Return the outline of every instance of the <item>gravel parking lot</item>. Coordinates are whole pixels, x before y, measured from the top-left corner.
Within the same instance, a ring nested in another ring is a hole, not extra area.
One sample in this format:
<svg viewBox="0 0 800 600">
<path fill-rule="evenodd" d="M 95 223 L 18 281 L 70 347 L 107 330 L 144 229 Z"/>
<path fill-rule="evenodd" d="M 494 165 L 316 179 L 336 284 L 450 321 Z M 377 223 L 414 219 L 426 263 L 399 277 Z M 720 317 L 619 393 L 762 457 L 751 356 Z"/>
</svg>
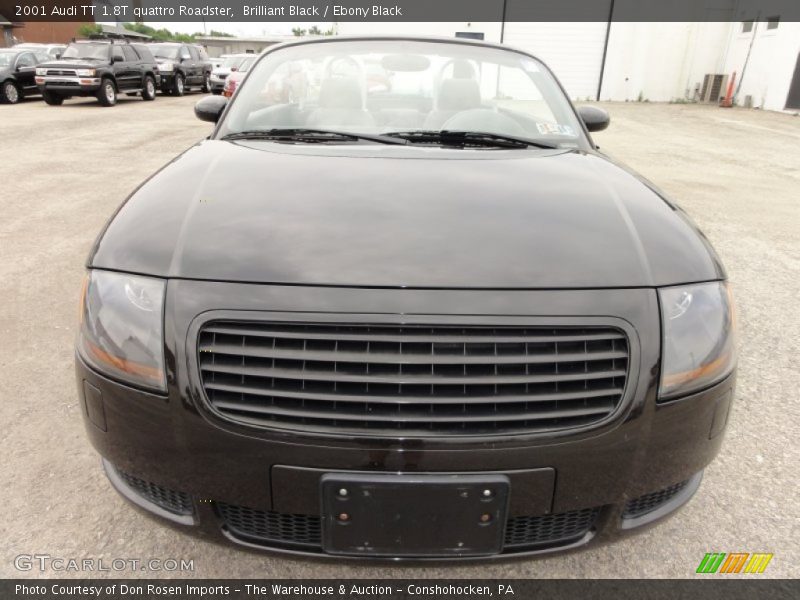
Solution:
<svg viewBox="0 0 800 600">
<path fill-rule="evenodd" d="M 193 559 L 197 577 L 691 577 L 704 552 L 773 552 L 775 556 L 764 576 L 793 577 L 800 575 L 800 443 L 800 360 L 800 322 L 796 310 L 800 291 L 800 118 L 791 115 L 694 105 L 608 104 L 613 125 L 595 137 L 602 148 L 655 182 L 688 211 L 715 245 L 728 269 L 739 308 L 741 354 L 737 397 L 722 454 L 708 469 L 698 495 L 674 519 L 612 546 L 538 560 L 428 568 L 359 566 L 278 558 L 214 545 L 172 531 L 132 510 L 104 480 L 98 457 L 85 439 L 73 376 L 72 357 L 83 263 L 95 236 L 120 202 L 149 174 L 210 131 L 210 125 L 194 119 L 192 107 L 200 95 L 179 98 L 160 97 L 153 103 L 123 97 L 115 108 L 100 108 L 94 100 L 72 100 L 53 108 L 37 100 L 0 108 L 0 358 L 0 432 L 2 463 L 0 474 L 6 517 L 0 521 L 0 576 L 83 576 L 87 573 L 20 572 L 14 568 L 14 556 L 39 553 L 62 557 Z M 123 571 L 116 576 L 159 575 Z"/>
</svg>

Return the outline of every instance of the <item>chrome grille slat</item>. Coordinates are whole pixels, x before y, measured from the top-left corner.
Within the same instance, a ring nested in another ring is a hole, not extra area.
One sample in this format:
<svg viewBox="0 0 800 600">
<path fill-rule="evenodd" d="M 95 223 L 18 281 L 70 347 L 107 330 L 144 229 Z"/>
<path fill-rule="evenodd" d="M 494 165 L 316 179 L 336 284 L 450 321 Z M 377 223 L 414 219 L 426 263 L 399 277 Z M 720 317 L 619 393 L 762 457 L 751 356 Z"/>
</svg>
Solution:
<svg viewBox="0 0 800 600">
<path fill-rule="evenodd" d="M 199 351 L 230 355 L 326 362 L 354 362 L 404 364 L 484 364 L 488 362 L 486 356 L 478 355 L 473 356 L 458 354 L 384 354 L 371 352 L 317 351 L 293 350 L 274 348 L 244 348 L 229 344 L 219 344 L 215 345 L 203 344 Z M 589 360 L 604 360 L 618 358 L 624 358 L 628 355 L 623 352 L 596 352 L 594 353 L 572 353 L 558 354 L 556 362 L 577 362 Z M 521 355 L 495 355 L 490 362 L 498 364 L 553 363 L 552 355 Z"/>
<path fill-rule="evenodd" d="M 427 375 L 422 376 L 406 375 L 361 375 L 349 373 L 264 367 L 217 364 L 201 356 L 201 369 L 210 373 L 222 373 L 234 375 L 249 375 L 255 377 L 296 380 L 357 382 L 366 382 L 410 385 L 423 384 L 461 384 L 465 383 L 489 385 L 523 383 L 548 383 L 590 380 L 624 377 L 627 373 L 623 370 L 615 370 L 552 375 L 530 375 L 452 376 L 454 377 Z"/>
<path fill-rule="evenodd" d="M 604 420 L 618 409 L 625 391 L 629 364 L 629 349 L 626 334 L 614 327 L 526 326 L 394 325 L 361 323 L 218 321 L 201 326 L 197 340 L 199 374 L 207 401 L 215 412 L 229 419 L 256 426 L 318 432 L 402 435 L 468 435 L 540 432 L 590 425 Z"/>
<path fill-rule="evenodd" d="M 405 404 L 426 403 L 431 401 L 432 396 L 415 396 L 405 395 L 385 396 L 368 394 L 318 393 L 307 391 L 282 390 L 278 388 L 260 388 L 248 386 L 223 384 L 212 382 L 206 382 L 206 389 L 227 392 L 254 395 L 275 398 L 293 398 L 324 401 L 355 402 L 362 402 L 382 404 Z M 435 403 L 440 404 L 477 404 L 538 402 L 580 400 L 599 397 L 618 396 L 623 392 L 619 387 L 610 389 L 590 390 L 578 392 L 546 394 L 536 394 L 524 396 L 435 396 Z"/>
<path fill-rule="evenodd" d="M 327 333 L 323 331 L 309 330 L 291 331 L 275 327 L 261 330 L 250 327 L 217 326 L 207 327 L 204 332 L 218 334 L 243 335 L 259 337 L 298 339 L 338 340 L 356 340 L 386 342 L 453 342 L 457 343 L 486 342 L 486 336 L 437 336 L 426 334 L 424 327 L 421 333 L 410 333 L 403 335 L 393 335 L 375 332 L 361 333 Z M 594 334 L 585 336 L 575 335 L 541 336 L 505 336 L 501 334 L 492 335 L 492 339 L 498 342 L 509 343 L 557 342 L 597 340 L 625 339 L 621 333 L 610 332 L 602 334 Z"/>
<path fill-rule="evenodd" d="M 385 414 L 370 412 L 357 413 L 355 412 L 337 411 L 336 419 L 350 421 L 408 423 L 452 422 L 455 415 L 460 422 L 509 421 L 515 421 L 532 419 L 570 417 L 604 414 L 613 406 L 612 402 L 595 407 L 584 407 L 573 409 L 541 411 L 522 413 L 505 414 L 488 411 L 484 413 L 469 413 L 454 415 L 433 415 L 429 413 L 411 413 Z M 226 408 L 231 410 L 268 415 L 328 420 L 331 416 L 330 412 L 307 410 L 299 411 L 267 405 L 220 400 L 215 403 L 220 408 Z"/>
</svg>

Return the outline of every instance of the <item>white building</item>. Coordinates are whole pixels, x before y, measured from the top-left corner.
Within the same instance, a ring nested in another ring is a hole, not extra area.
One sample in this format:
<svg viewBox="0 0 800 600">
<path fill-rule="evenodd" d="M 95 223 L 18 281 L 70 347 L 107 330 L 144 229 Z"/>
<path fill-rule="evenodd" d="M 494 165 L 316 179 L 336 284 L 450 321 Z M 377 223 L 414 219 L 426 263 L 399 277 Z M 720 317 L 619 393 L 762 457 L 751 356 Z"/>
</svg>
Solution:
<svg viewBox="0 0 800 600">
<path fill-rule="evenodd" d="M 736 103 L 771 110 L 800 110 L 800 22 L 780 22 L 779 15 L 770 15 L 756 22 L 668 22 L 654 23 L 620 22 L 516 22 L 467 23 L 463 22 L 413 23 L 342 22 L 337 24 L 338 34 L 406 34 L 474 37 L 521 48 L 541 58 L 552 68 L 571 97 L 578 100 L 651 101 L 699 100 L 717 102 L 726 94 L 728 84 L 736 73 L 734 88 Z"/>
</svg>

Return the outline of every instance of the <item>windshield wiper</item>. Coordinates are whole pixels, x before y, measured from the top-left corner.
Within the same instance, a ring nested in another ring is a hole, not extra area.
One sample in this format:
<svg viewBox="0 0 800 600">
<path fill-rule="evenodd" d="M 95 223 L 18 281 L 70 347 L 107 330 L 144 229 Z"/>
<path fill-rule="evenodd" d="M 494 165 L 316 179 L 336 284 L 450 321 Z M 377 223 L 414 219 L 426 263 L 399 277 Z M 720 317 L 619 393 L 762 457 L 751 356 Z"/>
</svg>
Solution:
<svg viewBox="0 0 800 600">
<path fill-rule="evenodd" d="M 488 132 L 459 131 L 451 130 L 413 130 L 402 132 L 391 132 L 383 135 L 404 139 L 413 144 L 417 143 L 422 144 L 429 143 L 440 144 L 445 146 L 466 147 L 470 146 L 510 148 L 516 148 L 535 147 L 549 149 L 557 149 L 557 146 L 543 142 L 526 138 Z"/>
<path fill-rule="evenodd" d="M 394 137 L 320 129 L 298 128 L 276 128 L 267 130 L 249 130 L 227 134 L 220 139 L 227 140 L 264 140 L 293 141 L 307 143 L 326 143 L 343 141 L 352 142 L 361 140 L 384 144 L 406 145 L 408 141 Z"/>
</svg>

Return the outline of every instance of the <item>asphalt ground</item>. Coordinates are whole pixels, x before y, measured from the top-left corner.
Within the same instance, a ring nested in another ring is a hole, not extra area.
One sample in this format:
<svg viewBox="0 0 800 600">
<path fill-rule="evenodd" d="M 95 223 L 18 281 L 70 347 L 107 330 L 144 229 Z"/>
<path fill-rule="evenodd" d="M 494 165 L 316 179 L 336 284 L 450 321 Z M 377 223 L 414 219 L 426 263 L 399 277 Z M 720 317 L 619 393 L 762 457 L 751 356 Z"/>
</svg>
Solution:
<svg viewBox="0 0 800 600">
<path fill-rule="evenodd" d="M 688 211 L 714 244 L 728 269 L 739 308 L 740 367 L 736 399 L 722 453 L 708 469 L 697 496 L 673 518 L 641 534 L 609 546 L 536 560 L 423 567 L 356 566 L 247 553 L 182 535 L 134 511 L 110 487 L 100 469 L 99 458 L 85 439 L 73 374 L 73 344 L 84 261 L 95 236 L 120 202 L 149 174 L 210 131 L 210 125 L 194 119 L 192 107 L 200 96 L 158 97 L 154 103 L 123 97 L 115 108 L 100 108 L 93 99 L 74 99 L 52 108 L 37 99 L 0 107 L 0 283 L 0 484 L 4 515 L 0 522 L 0 577 L 87 577 L 92 573 L 16 570 L 13 559 L 23 553 L 69 558 L 193 559 L 194 571 L 168 575 L 203 577 L 454 577 L 691 577 L 705 552 L 773 552 L 773 560 L 762 577 L 791 577 L 800 575 L 800 400 L 800 318 L 800 118 L 785 114 L 707 106 L 638 103 L 606 104 L 613 118 L 609 130 L 595 135 L 600 147 L 652 180 Z M 121 571 L 100 576 L 157 576 L 161 573 Z"/>
</svg>

